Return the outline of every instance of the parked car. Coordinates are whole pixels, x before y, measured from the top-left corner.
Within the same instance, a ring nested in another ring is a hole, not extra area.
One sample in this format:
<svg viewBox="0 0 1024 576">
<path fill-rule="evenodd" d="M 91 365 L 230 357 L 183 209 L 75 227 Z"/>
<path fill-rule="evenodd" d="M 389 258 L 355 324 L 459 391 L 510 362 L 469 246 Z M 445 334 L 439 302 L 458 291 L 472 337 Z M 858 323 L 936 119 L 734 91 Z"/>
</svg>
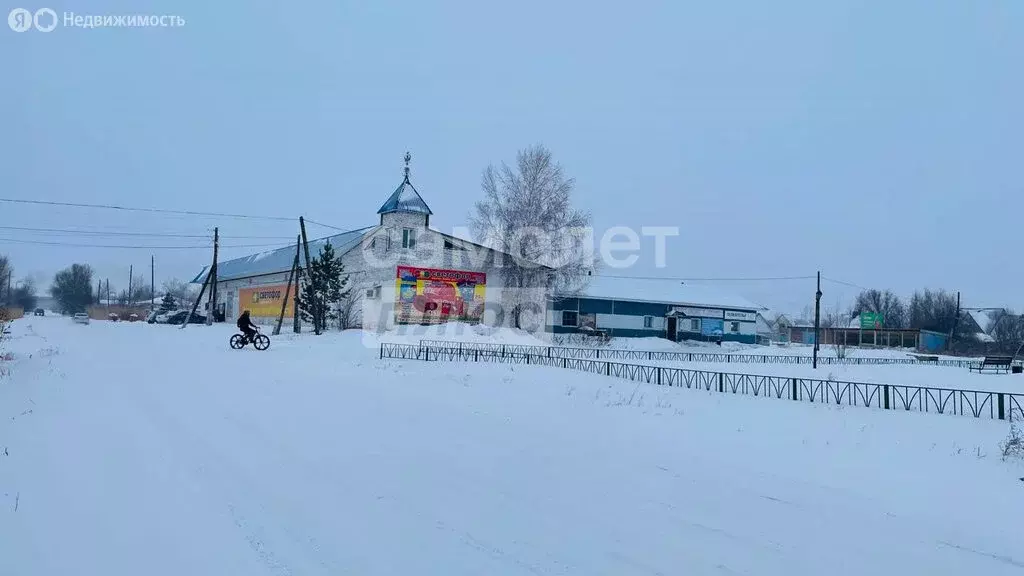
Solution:
<svg viewBox="0 0 1024 576">
<path fill-rule="evenodd" d="M 90 324 L 90 319 L 87 313 L 76 313 L 73 317 L 73 322 L 77 323 L 86 324 Z"/>
<path fill-rule="evenodd" d="M 183 310 L 174 313 L 168 316 L 166 322 L 168 324 L 179 325 L 185 323 L 186 317 L 189 319 L 189 323 L 196 324 L 201 324 L 206 322 L 206 317 L 197 313 L 192 314 L 190 318 L 189 315 L 189 311 Z"/>
<path fill-rule="evenodd" d="M 119 315 L 115 313 L 109 313 L 108 316 L 108 320 L 115 322 L 119 321 Z"/>
<path fill-rule="evenodd" d="M 36 316 L 45 316 L 45 312 L 43 308 L 36 308 L 34 312 L 35 317 Z"/>
</svg>

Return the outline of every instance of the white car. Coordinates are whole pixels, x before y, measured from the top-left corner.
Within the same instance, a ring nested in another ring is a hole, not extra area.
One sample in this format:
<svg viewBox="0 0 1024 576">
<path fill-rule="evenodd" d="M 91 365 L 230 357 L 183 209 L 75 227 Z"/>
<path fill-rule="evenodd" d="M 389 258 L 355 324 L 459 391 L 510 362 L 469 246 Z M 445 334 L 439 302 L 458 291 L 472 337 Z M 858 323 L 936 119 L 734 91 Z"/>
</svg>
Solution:
<svg viewBox="0 0 1024 576">
<path fill-rule="evenodd" d="M 85 324 L 89 324 L 90 320 L 88 314 L 84 313 L 76 313 L 73 317 L 73 322 Z"/>
</svg>

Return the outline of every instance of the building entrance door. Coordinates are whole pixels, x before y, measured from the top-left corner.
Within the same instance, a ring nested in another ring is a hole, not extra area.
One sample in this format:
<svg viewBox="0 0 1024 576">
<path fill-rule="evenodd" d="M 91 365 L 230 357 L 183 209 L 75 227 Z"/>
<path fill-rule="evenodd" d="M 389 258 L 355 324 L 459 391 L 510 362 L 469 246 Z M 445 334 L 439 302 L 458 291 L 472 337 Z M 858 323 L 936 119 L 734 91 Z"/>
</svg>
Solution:
<svg viewBox="0 0 1024 576">
<path fill-rule="evenodd" d="M 667 338 L 673 342 L 677 341 L 677 318 L 674 316 L 670 316 L 666 318 L 666 324 Z"/>
</svg>

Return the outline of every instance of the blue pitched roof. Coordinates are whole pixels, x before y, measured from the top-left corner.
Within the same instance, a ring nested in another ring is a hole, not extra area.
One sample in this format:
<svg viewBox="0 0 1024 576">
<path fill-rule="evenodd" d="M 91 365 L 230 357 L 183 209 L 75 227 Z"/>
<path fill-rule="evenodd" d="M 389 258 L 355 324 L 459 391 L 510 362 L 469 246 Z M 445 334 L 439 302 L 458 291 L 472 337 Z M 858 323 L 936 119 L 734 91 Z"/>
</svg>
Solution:
<svg viewBox="0 0 1024 576">
<path fill-rule="evenodd" d="M 295 246 L 292 245 L 218 263 L 218 280 L 228 280 L 290 271 L 295 255 Z M 366 232 L 377 226 L 370 226 L 315 240 L 309 242 L 309 252 L 311 258 L 315 258 L 324 244 L 330 240 L 337 256 L 341 256 L 359 243 Z M 210 266 L 206 266 L 191 282 L 202 284 Z M 305 266 L 304 254 L 300 254 L 300 266 Z"/>
<path fill-rule="evenodd" d="M 378 214 L 382 214 L 394 212 L 410 212 L 431 215 L 432 212 L 406 176 L 404 180 L 400 185 L 381 207 L 378 211 Z"/>
</svg>

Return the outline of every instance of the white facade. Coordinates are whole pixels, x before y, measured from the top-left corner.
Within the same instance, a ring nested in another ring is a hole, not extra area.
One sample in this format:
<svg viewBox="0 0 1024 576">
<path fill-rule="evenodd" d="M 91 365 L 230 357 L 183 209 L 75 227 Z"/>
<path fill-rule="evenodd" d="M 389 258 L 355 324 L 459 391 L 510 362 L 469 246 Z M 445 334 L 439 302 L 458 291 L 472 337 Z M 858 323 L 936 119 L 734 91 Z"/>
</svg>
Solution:
<svg viewBox="0 0 1024 576">
<path fill-rule="evenodd" d="M 386 330 L 395 327 L 394 305 L 397 294 L 397 267 L 401 265 L 462 271 L 486 274 L 484 324 L 494 325 L 510 323 L 510 315 L 502 312 L 527 299 L 527 308 L 536 312 L 536 319 L 527 313 L 520 318 L 525 329 L 532 325 L 543 331 L 547 294 L 543 289 L 526 292 L 503 290 L 501 268 L 505 255 L 477 244 L 442 233 L 429 227 L 429 211 L 407 179 L 388 203 L 381 209 L 379 225 L 366 229 L 358 243 L 338 255 L 344 265 L 355 324 L 369 330 Z M 239 290 L 248 287 L 286 284 L 289 273 L 285 270 L 251 275 L 247 277 L 218 281 L 217 300 L 223 307 L 226 321 L 233 321 L 242 311 L 244 304 L 239 303 Z M 273 324 L 277 321 L 276 317 L 252 317 L 256 323 Z M 305 264 L 305 255 L 300 253 L 300 266 Z M 284 326 L 290 326 L 291 317 L 285 319 Z M 318 255 L 311 252 L 309 257 L 314 258 Z M 410 204 L 415 208 L 402 208 Z"/>
</svg>

